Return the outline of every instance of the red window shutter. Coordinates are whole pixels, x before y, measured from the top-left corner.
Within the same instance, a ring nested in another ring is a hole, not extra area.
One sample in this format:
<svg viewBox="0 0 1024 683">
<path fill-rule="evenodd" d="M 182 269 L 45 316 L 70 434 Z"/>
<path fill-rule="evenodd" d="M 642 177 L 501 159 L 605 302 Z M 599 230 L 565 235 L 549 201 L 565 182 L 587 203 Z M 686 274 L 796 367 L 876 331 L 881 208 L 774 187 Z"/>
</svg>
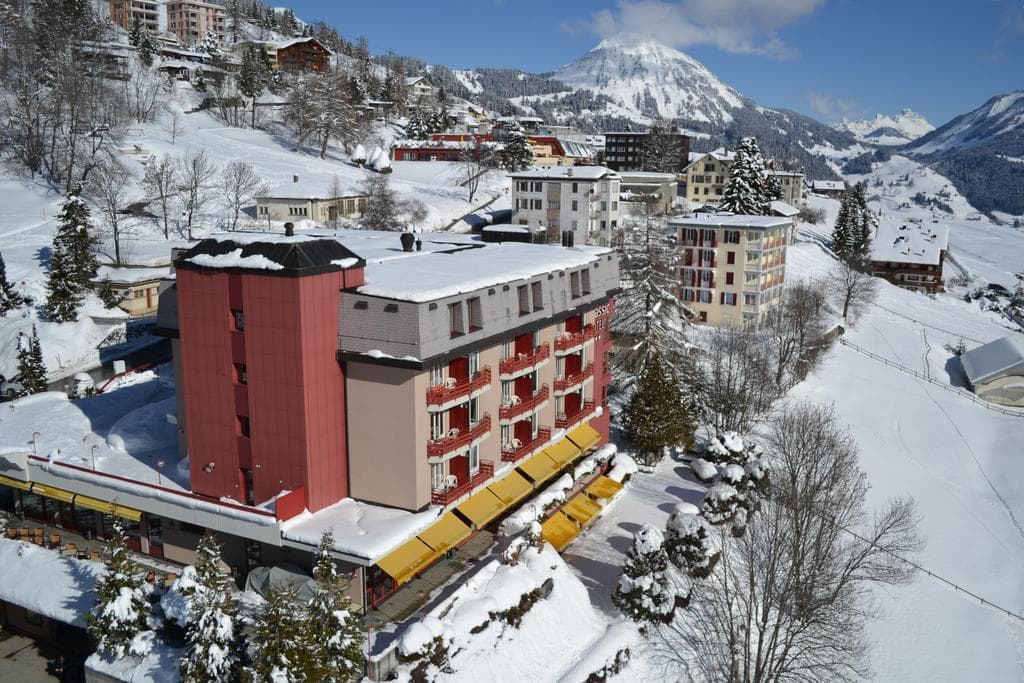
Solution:
<svg viewBox="0 0 1024 683">
<path fill-rule="evenodd" d="M 735 264 L 735 252 L 730 250 L 727 254 L 727 264 Z"/>
<path fill-rule="evenodd" d="M 730 272 L 726 274 L 726 285 L 730 285 L 734 284 L 734 273 Z"/>
<path fill-rule="evenodd" d="M 723 292 L 721 293 L 720 294 L 720 304 L 724 304 L 725 302 L 725 293 Z"/>
</svg>

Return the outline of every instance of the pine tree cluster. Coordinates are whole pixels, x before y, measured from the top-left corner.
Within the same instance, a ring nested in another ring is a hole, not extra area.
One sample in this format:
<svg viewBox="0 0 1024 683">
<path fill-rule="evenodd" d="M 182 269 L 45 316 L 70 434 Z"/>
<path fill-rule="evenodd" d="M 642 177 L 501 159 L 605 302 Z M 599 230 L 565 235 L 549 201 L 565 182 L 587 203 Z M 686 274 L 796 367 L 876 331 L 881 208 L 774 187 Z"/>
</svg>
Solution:
<svg viewBox="0 0 1024 683">
<path fill-rule="evenodd" d="M 21 384 L 21 396 L 43 392 L 47 390 L 46 370 L 35 325 L 33 324 L 31 338 L 23 334 L 19 336 L 19 343 L 17 357 L 18 374 Z"/>
<path fill-rule="evenodd" d="M 53 242 L 47 288 L 46 312 L 56 322 L 77 321 L 77 309 L 96 275 L 99 265 L 93 250 L 98 241 L 90 234 L 89 209 L 80 196 L 80 187 L 67 194 L 58 219 L 58 228 Z"/>
<path fill-rule="evenodd" d="M 729 179 L 723 191 L 719 207 L 723 210 L 742 215 L 768 215 L 770 211 L 770 199 L 767 186 L 765 163 L 755 139 L 751 137 L 743 138 L 735 150 L 735 156 L 729 168 Z"/>
<path fill-rule="evenodd" d="M 839 213 L 833 230 L 832 247 L 837 257 L 855 269 L 866 272 L 870 270 L 870 253 L 874 230 L 878 222 L 877 216 L 867 207 L 866 183 L 859 183 L 847 189 L 842 200 Z"/>
<path fill-rule="evenodd" d="M 185 628 L 187 653 L 181 662 L 181 673 L 183 680 L 198 683 L 211 683 L 234 680 L 238 675 L 239 658 L 238 653 L 241 649 L 241 635 L 238 628 L 238 610 L 231 579 L 220 570 L 221 557 L 220 547 L 214 535 L 208 530 L 201 539 L 196 552 L 195 578 L 196 584 L 189 606 L 189 620 Z"/>
<path fill-rule="evenodd" d="M 19 307 L 25 303 L 25 297 L 15 290 L 13 284 L 7 279 L 6 266 L 2 254 L 0 254 L 0 317 L 11 311 Z"/>
<path fill-rule="evenodd" d="M 131 655 L 141 656 L 147 653 L 152 642 L 152 632 L 148 629 L 151 606 L 144 591 L 144 578 L 127 545 L 127 536 L 121 522 L 114 522 L 112 537 L 107 547 L 106 570 L 95 585 L 96 605 L 86 617 L 87 631 L 97 645 L 97 652 L 113 659 L 119 659 Z"/>
<path fill-rule="evenodd" d="M 500 135 L 495 138 L 504 145 L 498 154 L 498 163 L 500 167 L 510 172 L 516 172 L 526 170 L 533 163 L 533 154 L 530 148 L 528 136 L 518 123 L 513 123 L 503 129 Z"/>
<path fill-rule="evenodd" d="M 693 578 L 705 578 L 710 575 L 720 556 L 720 552 L 715 548 L 711 535 L 711 527 L 701 515 L 690 512 L 674 511 L 667 522 L 665 536 L 665 549 L 667 556 L 674 566 L 686 572 Z"/>
<path fill-rule="evenodd" d="M 633 394 L 622 415 L 623 428 L 628 439 L 641 451 L 648 455 L 648 462 L 656 462 L 665 448 L 682 446 L 691 449 L 697 425 L 694 414 L 687 410 L 681 385 L 674 373 L 665 368 L 659 354 L 655 354 L 640 374 Z"/>
</svg>

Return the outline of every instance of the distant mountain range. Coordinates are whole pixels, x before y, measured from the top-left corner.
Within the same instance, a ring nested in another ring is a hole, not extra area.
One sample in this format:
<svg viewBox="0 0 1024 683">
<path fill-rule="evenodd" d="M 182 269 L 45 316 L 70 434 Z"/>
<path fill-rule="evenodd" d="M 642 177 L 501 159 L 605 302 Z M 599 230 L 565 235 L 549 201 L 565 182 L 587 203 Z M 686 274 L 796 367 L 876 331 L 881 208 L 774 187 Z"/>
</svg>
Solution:
<svg viewBox="0 0 1024 683">
<path fill-rule="evenodd" d="M 874 145 L 898 146 L 906 144 L 934 130 L 934 126 L 922 116 L 909 109 L 903 109 L 894 117 L 881 114 L 876 115 L 874 119 L 867 119 L 851 121 L 844 118 L 841 123 L 833 124 L 834 128 L 851 133 L 859 141 Z"/>
</svg>

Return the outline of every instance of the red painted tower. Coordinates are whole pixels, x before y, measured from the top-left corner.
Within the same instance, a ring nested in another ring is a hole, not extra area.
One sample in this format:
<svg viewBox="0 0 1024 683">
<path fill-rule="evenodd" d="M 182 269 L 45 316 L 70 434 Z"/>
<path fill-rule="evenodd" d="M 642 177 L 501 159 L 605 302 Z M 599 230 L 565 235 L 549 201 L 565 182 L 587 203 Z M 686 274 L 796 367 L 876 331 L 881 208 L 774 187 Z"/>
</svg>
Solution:
<svg viewBox="0 0 1024 683">
<path fill-rule="evenodd" d="M 344 375 L 337 358 L 341 289 L 363 285 L 363 261 L 334 240 L 300 240 L 244 243 L 206 240 L 176 259 L 180 349 L 188 448 L 192 491 L 203 495 L 257 505 L 284 491 L 304 490 L 306 507 L 314 512 L 348 496 Z"/>
</svg>

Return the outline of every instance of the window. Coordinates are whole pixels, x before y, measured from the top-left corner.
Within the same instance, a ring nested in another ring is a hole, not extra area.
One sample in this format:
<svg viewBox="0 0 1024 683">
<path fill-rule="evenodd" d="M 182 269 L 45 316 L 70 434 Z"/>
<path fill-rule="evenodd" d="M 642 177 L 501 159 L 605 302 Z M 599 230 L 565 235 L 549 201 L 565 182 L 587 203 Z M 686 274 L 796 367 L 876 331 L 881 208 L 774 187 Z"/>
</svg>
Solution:
<svg viewBox="0 0 1024 683">
<path fill-rule="evenodd" d="M 482 306 L 480 297 L 474 297 L 467 300 L 469 332 L 477 331 L 483 329 L 482 310 Z"/>
<path fill-rule="evenodd" d="M 444 436 L 445 432 L 444 423 L 444 412 L 431 413 L 431 439 L 434 440 L 438 439 Z"/>
<path fill-rule="evenodd" d="M 231 309 L 234 330 L 239 331 L 244 331 L 245 327 L 244 314 L 241 309 Z"/>
<path fill-rule="evenodd" d="M 575 212 L 576 211 L 578 211 L 578 201 L 576 200 L 572 200 L 571 203 L 571 210 Z"/>
<path fill-rule="evenodd" d="M 474 425 L 481 419 L 480 410 L 480 402 L 478 396 L 470 400 L 468 405 L 469 421 L 470 425 Z"/>
<path fill-rule="evenodd" d="M 531 283 L 533 307 L 533 311 L 538 311 L 543 309 L 543 287 L 540 281 Z"/>
<path fill-rule="evenodd" d="M 728 243 L 735 244 L 739 244 L 741 235 L 740 231 L 736 230 L 727 230 L 723 232 L 723 242 Z"/>
<path fill-rule="evenodd" d="M 529 294 L 527 285 L 520 285 L 517 289 L 519 308 L 519 315 L 528 315 L 531 311 Z"/>
<path fill-rule="evenodd" d="M 448 304 L 450 328 L 450 337 L 453 338 L 464 334 L 465 332 L 461 302 Z"/>
<path fill-rule="evenodd" d="M 400 310 L 398 304 L 390 303 L 385 305 L 383 311 L 391 313 L 396 313 Z"/>
<path fill-rule="evenodd" d="M 433 489 L 440 490 L 444 488 L 445 480 L 444 464 L 430 464 L 431 472 L 431 485 Z"/>
<path fill-rule="evenodd" d="M 535 210 L 540 210 L 544 207 L 543 206 L 542 200 L 538 199 L 534 199 L 533 201 L 532 199 L 532 208 Z"/>
<path fill-rule="evenodd" d="M 237 415 L 236 417 L 237 421 L 238 433 L 246 437 L 250 437 L 250 421 L 248 416 Z"/>
<path fill-rule="evenodd" d="M 757 306 L 757 294 L 744 294 L 744 305 L 749 306 Z"/>
<path fill-rule="evenodd" d="M 730 272 L 726 272 L 726 284 L 729 285 L 733 285 L 734 283 L 734 273 Z"/>
<path fill-rule="evenodd" d="M 581 271 L 581 277 L 583 294 L 590 294 L 591 290 L 590 279 L 590 270 L 589 269 Z"/>
<path fill-rule="evenodd" d="M 550 200 L 548 208 L 551 209 L 560 209 L 560 200 Z"/>
<path fill-rule="evenodd" d="M 575 271 L 570 273 L 570 280 L 571 294 L 572 298 L 578 298 L 580 295 L 580 277 L 579 272 Z"/>
<path fill-rule="evenodd" d="M 234 363 L 235 375 L 235 379 L 238 384 L 245 385 L 247 384 L 247 369 L 246 364 L 242 363 Z"/>
<path fill-rule="evenodd" d="M 735 260 L 736 252 L 732 251 L 728 251 L 730 252 L 727 252 L 727 264 L 731 265 L 735 264 Z"/>
<path fill-rule="evenodd" d="M 723 292 L 721 295 L 721 303 L 725 305 L 730 305 L 735 306 L 737 302 L 737 296 L 735 293 Z"/>
<path fill-rule="evenodd" d="M 470 447 L 469 454 L 469 473 L 473 475 L 477 474 L 480 466 L 479 447 L 475 445 Z"/>
<path fill-rule="evenodd" d="M 579 189 L 578 185 L 580 185 L 576 182 L 573 182 L 571 186 L 571 190 L 573 194 L 578 193 Z M 573 201 L 573 208 L 575 211 L 576 207 L 576 203 L 577 202 Z"/>
</svg>

